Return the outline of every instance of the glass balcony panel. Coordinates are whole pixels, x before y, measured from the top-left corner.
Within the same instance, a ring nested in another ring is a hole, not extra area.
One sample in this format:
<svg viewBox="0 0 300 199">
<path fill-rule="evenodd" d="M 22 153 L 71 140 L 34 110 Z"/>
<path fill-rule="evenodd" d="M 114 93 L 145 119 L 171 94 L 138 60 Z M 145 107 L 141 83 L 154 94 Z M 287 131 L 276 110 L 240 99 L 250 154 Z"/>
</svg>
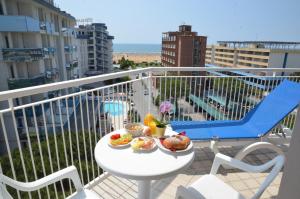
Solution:
<svg viewBox="0 0 300 199">
<path fill-rule="evenodd" d="M 43 59 L 45 55 L 44 50 L 45 49 L 39 48 L 9 48 L 7 49 L 2 49 L 2 54 L 4 62 L 5 61 L 11 62 L 10 61 L 14 62 L 33 61 L 41 59 Z"/>
<path fill-rule="evenodd" d="M 39 20 L 26 16 L 15 16 L 1 15 L 0 18 L 0 32 L 40 32 L 40 24 Z"/>
<path fill-rule="evenodd" d="M 14 89 L 18 89 L 28 87 L 40 85 L 44 84 L 49 83 L 49 82 L 46 77 L 45 74 L 41 74 L 41 75 L 35 77 L 27 78 L 22 78 L 8 79 L 8 86 L 10 90 Z"/>
<path fill-rule="evenodd" d="M 68 45 L 64 47 L 65 52 L 68 53 L 72 53 L 77 51 L 77 46 Z"/>
</svg>

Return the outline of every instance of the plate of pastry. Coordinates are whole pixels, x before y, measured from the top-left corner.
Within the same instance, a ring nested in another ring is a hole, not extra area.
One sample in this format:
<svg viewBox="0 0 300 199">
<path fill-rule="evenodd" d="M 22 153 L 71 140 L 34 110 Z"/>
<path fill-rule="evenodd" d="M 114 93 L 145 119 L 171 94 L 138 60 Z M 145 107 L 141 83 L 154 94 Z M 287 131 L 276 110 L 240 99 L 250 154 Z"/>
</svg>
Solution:
<svg viewBox="0 0 300 199">
<path fill-rule="evenodd" d="M 193 145 L 189 137 L 186 136 L 184 132 L 183 132 L 176 135 L 168 136 L 162 137 L 164 138 L 159 138 L 158 142 L 157 143 L 159 148 L 165 151 L 170 152 L 176 152 L 180 153 L 188 151 L 193 147 Z"/>
</svg>

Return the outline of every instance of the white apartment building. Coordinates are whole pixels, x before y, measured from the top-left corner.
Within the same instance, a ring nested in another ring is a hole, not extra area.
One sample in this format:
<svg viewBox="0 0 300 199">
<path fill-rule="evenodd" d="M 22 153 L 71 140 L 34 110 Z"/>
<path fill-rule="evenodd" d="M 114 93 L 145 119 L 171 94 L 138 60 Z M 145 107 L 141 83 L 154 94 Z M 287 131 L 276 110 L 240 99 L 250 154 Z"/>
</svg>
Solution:
<svg viewBox="0 0 300 199">
<path fill-rule="evenodd" d="M 91 75 L 99 74 L 108 73 L 112 71 L 113 65 L 112 61 L 113 51 L 112 47 L 113 45 L 112 41 L 114 37 L 109 35 L 109 33 L 107 30 L 107 26 L 103 23 L 91 23 L 93 24 L 85 25 L 80 25 L 78 29 L 78 34 L 81 35 L 87 35 L 88 37 L 87 47 L 88 51 L 88 65 L 89 71 L 87 74 L 88 76 Z"/>
<path fill-rule="evenodd" d="M 54 6 L 54 2 L 50 0 L 0 0 L 0 65 L 1 69 L 0 80 L 0 90 L 14 89 L 58 81 L 62 81 L 72 79 L 79 76 L 78 71 L 79 64 L 83 62 L 78 60 L 83 57 L 78 52 L 79 45 L 85 45 L 83 41 L 78 41 L 76 37 L 76 32 L 74 28 L 76 21 L 74 17 Z M 21 101 L 26 99 L 20 99 L 18 103 L 22 103 Z M 27 99 L 27 101 L 31 101 L 33 99 Z"/>
<path fill-rule="evenodd" d="M 75 29 L 76 21 L 74 17 L 55 6 L 53 0 L 0 0 L 0 66 L 1 70 L 0 77 L 0 91 L 21 88 L 82 77 L 86 73 L 88 63 L 87 54 L 87 39 L 77 38 Z M 14 128 L 21 129 L 24 125 L 24 119 L 22 119 L 22 112 L 14 112 L 18 127 L 7 125 L 8 139 L 12 148 L 16 147 L 16 137 L 14 133 Z M 20 105 L 55 96 L 60 95 L 61 91 L 14 99 L 13 104 Z M 26 110 L 29 131 L 36 132 L 31 126 L 33 118 L 32 115 L 32 110 Z M 6 123 L 12 124 L 12 118 L 11 113 L 3 116 Z M 1 153 L 4 140 L 2 133 L 0 131 L 0 153 Z M 1 109 L 9 107 L 7 102 L 0 102 Z M 36 112 L 37 121 L 41 117 L 38 113 L 41 107 L 37 107 Z M 45 115 L 49 116 L 49 110 L 45 106 Z M 20 131 L 20 134 L 25 133 Z"/>
<path fill-rule="evenodd" d="M 260 68 L 296 68 L 300 67 L 300 42 L 285 42 L 263 41 L 218 41 L 218 44 L 216 45 L 207 46 L 206 51 L 206 56 L 205 63 L 225 67 L 247 68 L 251 67 Z"/>
<path fill-rule="evenodd" d="M 81 67 L 77 67 L 77 71 L 75 77 L 76 78 L 80 78 L 85 77 L 85 73 L 89 70 L 88 65 L 88 47 L 87 43 L 88 39 L 87 35 L 80 35 L 78 31 L 78 29 L 76 29 L 77 33 L 77 44 L 78 48 L 77 52 L 78 60 L 78 65 Z"/>
</svg>

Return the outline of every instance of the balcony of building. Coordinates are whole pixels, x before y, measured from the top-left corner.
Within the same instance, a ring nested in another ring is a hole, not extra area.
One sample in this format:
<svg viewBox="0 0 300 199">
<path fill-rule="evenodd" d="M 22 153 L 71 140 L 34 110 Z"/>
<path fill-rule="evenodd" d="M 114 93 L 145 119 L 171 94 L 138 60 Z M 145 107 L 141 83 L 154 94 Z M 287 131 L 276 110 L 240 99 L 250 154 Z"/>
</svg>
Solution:
<svg viewBox="0 0 300 199">
<path fill-rule="evenodd" d="M 44 34 L 50 34 L 59 35 L 59 31 L 58 33 L 55 27 L 55 24 L 54 24 L 50 22 L 40 22 L 40 32 Z"/>
<path fill-rule="evenodd" d="M 58 78 L 59 76 L 59 70 L 56 68 L 49 68 L 51 69 L 46 69 L 46 70 L 45 74 L 47 79 L 51 79 L 54 80 Z"/>
<path fill-rule="evenodd" d="M 39 60 L 44 58 L 45 56 L 44 49 L 42 48 L 3 48 L 2 51 L 2 55 L 3 61 L 8 62 L 27 62 Z"/>
<path fill-rule="evenodd" d="M 56 51 L 56 48 L 50 47 L 47 47 L 43 48 L 43 49 L 45 56 L 45 58 L 49 58 L 55 55 Z"/>
<path fill-rule="evenodd" d="M 18 16 L 4 15 L 0 15 L 0 32 L 40 32 L 40 24 L 39 20 L 35 19 L 31 17 L 25 16 Z"/>
<path fill-rule="evenodd" d="M 23 78 L 12 78 L 8 79 L 8 87 L 10 90 L 15 89 L 19 89 L 27 87 L 42 85 L 48 83 L 53 82 L 50 80 L 52 79 L 47 77 L 47 71 L 46 74 L 41 74 L 33 77 Z"/>
<path fill-rule="evenodd" d="M 1 143 L 0 172 L 14 179 L 25 182 L 36 180 L 71 165 L 75 165 L 79 173 L 80 178 L 86 189 L 92 190 L 102 198 L 137 198 L 138 192 L 137 181 L 111 175 L 98 166 L 95 160 L 94 151 L 96 144 L 104 136 L 114 130 L 122 129 L 128 122 L 142 122 L 145 115 L 150 112 L 157 116 L 159 104 L 166 100 L 172 103 L 174 111 L 170 116 L 170 121 L 209 121 L 240 120 L 267 96 L 275 88 L 285 79 L 295 82 L 300 82 L 300 76 L 295 75 L 300 69 L 246 69 L 207 67 L 150 67 L 146 68 L 101 75 L 33 87 L 0 93 L 0 101 L 10 106 L 0 109 L 1 137 Z M 214 158 L 214 154 L 209 147 L 209 142 L 194 143 L 195 158 L 192 163 L 178 174 L 170 177 L 152 181 L 152 197 L 162 199 L 175 198 L 175 193 L 179 185 L 185 186 L 189 185 L 210 172 Z M 224 168 L 216 175 L 246 197 L 253 196 L 269 171 L 261 173 L 249 173 L 234 169 Z M 16 198 L 63 198 L 75 192 L 72 182 L 64 180 L 35 192 L 19 192 L 7 186 L 8 191 Z M 259 150 L 252 153 L 245 158 L 246 163 L 256 165 L 261 164 L 273 159 L 277 155 L 269 150 Z M 277 196 L 282 176 L 287 171 L 283 169 L 263 194 L 261 198 L 273 199 Z M 291 135 L 296 123 L 296 109 L 289 114 L 281 123 L 284 127 L 284 134 L 287 138 Z M 284 139 L 280 130 L 277 126 L 271 130 L 270 134 L 285 153 L 289 152 L 289 139 Z M 242 147 L 238 146 L 238 139 L 226 146 L 218 148 L 221 152 L 233 157 Z M 20 98 L 38 95 L 46 95 L 50 92 L 56 92 L 58 95 L 21 104 L 15 101 Z M 271 72 L 271 76 L 258 76 L 260 72 Z M 282 77 L 282 70 L 286 75 Z"/>
<path fill-rule="evenodd" d="M 75 37 L 76 36 L 76 32 L 74 28 L 66 27 L 62 27 L 61 30 L 62 35 L 66 37 Z"/>
<path fill-rule="evenodd" d="M 64 49 L 65 53 L 71 53 L 69 54 L 76 52 L 77 52 L 77 46 L 71 45 L 68 45 L 64 46 Z"/>
<path fill-rule="evenodd" d="M 69 70 L 73 70 L 73 69 L 78 67 L 78 60 L 74 60 L 66 64 L 66 69 Z"/>
</svg>

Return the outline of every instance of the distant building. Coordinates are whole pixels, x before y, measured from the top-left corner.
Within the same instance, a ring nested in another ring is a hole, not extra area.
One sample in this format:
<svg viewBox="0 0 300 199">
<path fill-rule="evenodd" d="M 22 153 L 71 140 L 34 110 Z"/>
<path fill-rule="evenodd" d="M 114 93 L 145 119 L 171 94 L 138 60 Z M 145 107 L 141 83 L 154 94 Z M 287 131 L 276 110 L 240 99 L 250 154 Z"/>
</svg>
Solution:
<svg viewBox="0 0 300 199">
<path fill-rule="evenodd" d="M 88 37 L 87 45 L 88 53 L 88 65 L 89 71 L 87 75 L 97 74 L 101 74 L 111 72 L 113 67 L 112 58 L 112 40 L 115 38 L 112 36 L 110 36 L 107 30 L 107 26 L 103 23 L 92 23 L 94 24 L 86 25 L 80 25 L 78 31 L 80 35 L 87 35 Z"/>
<path fill-rule="evenodd" d="M 88 35 L 85 35 L 79 34 L 79 30 L 81 29 L 76 28 L 77 47 L 78 48 L 77 52 L 78 60 L 79 63 L 78 64 L 82 67 L 78 67 L 77 70 L 78 79 L 79 78 L 85 77 L 86 72 L 89 70 L 88 65 L 88 45 L 87 43 L 89 38 Z M 82 33 L 81 31 L 80 33 Z"/>
<path fill-rule="evenodd" d="M 205 64 L 212 64 L 224 67 L 249 68 L 249 67 L 258 68 L 296 68 L 300 67 L 300 42 L 286 42 L 264 41 L 218 41 L 218 45 L 207 46 Z"/>
<path fill-rule="evenodd" d="M 188 25 L 179 25 L 179 31 L 172 31 L 163 33 L 162 38 L 162 51 L 161 62 L 163 66 L 184 67 L 192 66 L 195 67 L 204 67 L 205 63 L 205 57 L 206 45 L 207 37 L 203 36 L 198 36 L 196 32 L 192 32 L 192 26 Z"/>
</svg>

